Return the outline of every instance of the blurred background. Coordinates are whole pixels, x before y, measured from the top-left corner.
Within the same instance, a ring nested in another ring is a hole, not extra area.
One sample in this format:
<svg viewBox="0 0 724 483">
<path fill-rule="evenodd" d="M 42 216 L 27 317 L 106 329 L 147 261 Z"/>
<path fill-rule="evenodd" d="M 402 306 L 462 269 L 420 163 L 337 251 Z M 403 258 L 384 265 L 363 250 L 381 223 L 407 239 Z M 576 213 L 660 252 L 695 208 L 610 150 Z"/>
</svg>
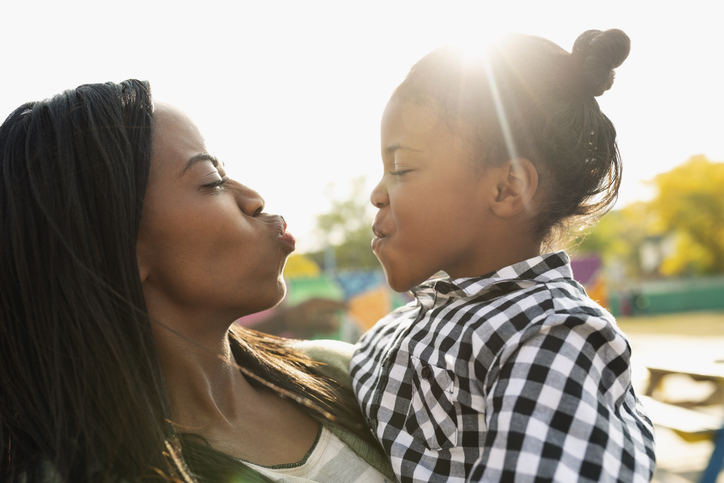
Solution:
<svg viewBox="0 0 724 483">
<path fill-rule="evenodd" d="M 440 46 L 452 43 L 474 46 L 503 31 L 541 35 L 569 50 L 578 35 L 588 29 L 622 28 L 632 39 L 631 57 L 617 70 L 615 86 L 598 100 L 618 130 L 625 175 L 618 204 L 593 230 L 571 233 L 575 275 L 593 297 L 615 314 L 632 343 L 638 390 L 667 405 L 722 417 L 724 406 L 716 362 L 724 358 L 724 70 L 719 2 L 694 0 L 677 4 L 651 1 L 439 1 L 215 1 L 4 1 L 0 2 L 0 116 L 4 117 L 23 102 L 41 99 L 83 83 L 124 80 L 132 77 L 150 80 L 155 98 L 182 107 L 199 125 L 212 152 L 225 162 L 230 174 L 263 194 L 269 211 L 284 214 L 299 244 L 285 270 L 289 296 L 279 308 L 244 318 L 240 323 L 285 336 L 308 338 L 327 337 L 353 341 L 385 313 L 409 300 L 409 295 L 390 292 L 369 245 L 373 212 L 367 196 L 380 174 L 379 118 L 391 92 L 420 57 Z M 657 428 L 659 465 L 658 482 L 698 481 L 713 449 L 711 435 L 688 442 L 664 424 Z M 655 372 L 661 361 L 682 363 L 667 372 Z"/>
</svg>

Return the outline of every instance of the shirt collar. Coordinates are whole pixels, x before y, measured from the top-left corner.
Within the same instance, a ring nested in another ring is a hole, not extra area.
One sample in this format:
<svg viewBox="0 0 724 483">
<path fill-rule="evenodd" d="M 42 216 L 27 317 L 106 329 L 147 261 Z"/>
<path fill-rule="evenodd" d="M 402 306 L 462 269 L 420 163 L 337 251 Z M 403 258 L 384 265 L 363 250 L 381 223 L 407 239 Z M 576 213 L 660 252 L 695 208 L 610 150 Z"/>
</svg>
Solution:
<svg viewBox="0 0 724 483">
<path fill-rule="evenodd" d="M 531 286 L 536 283 L 544 283 L 564 279 L 572 279 L 572 271 L 568 255 L 563 251 L 558 251 L 535 257 L 503 268 L 494 272 L 478 277 L 466 277 L 454 279 L 447 277 L 431 279 L 412 289 L 413 294 L 418 298 L 425 293 L 436 292 L 446 294 L 464 296 L 471 296 L 497 285 L 505 283 L 512 283 L 522 288 Z"/>
</svg>

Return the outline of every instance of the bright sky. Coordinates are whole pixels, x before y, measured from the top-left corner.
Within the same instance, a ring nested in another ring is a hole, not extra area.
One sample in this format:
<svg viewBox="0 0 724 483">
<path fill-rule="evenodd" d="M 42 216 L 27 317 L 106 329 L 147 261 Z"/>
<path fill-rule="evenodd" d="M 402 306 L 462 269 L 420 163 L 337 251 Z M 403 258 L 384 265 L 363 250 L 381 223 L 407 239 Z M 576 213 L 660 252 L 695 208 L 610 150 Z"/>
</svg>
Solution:
<svg viewBox="0 0 724 483">
<path fill-rule="evenodd" d="M 616 126 L 625 167 L 620 205 L 647 196 L 643 181 L 670 169 L 696 154 L 705 154 L 714 161 L 724 161 L 724 38 L 718 1 L 690 0 L 686 2 L 637 1 L 422 1 L 369 0 L 207 1 L 9 1 L 0 2 L 0 37 L 2 72 L 0 79 L 0 116 L 4 117 L 23 102 L 41 99 L 83 83 L 117 81 L 133 77 L 150 80 L 155 99 L 175 104 L 188 112 L 204 133 L 211 151 L 225 161 L 231 174 L 266 197 L 268 211 L 284 214 L 301 251 L 318 246 L 312 232 L 316 215 L 328 211 L 331 191 L 343 198 L 352 178 L 366 177 L 370 189 L 382 171 L 379 150 L 379 118 L 391 92 L 419 58 L 435 48 L 449 43 L 472 42 L 503 30 L 548 37 L 569 51 L 577 35 L 588 29 L 621 28 L 632 38 L 632 54 L 618 71 L 614 87 L 598 100 Z"/>
</svg>

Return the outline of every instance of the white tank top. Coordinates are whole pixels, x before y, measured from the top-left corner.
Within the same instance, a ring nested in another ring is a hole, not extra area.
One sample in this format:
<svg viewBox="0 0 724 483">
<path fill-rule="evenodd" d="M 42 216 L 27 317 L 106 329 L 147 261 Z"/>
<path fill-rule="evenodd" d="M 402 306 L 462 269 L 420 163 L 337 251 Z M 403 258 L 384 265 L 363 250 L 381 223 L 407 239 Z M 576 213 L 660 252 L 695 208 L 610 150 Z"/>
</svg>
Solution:
<svg viewBox="0 0 724 483">
<path fill-rule="evenodd" d="M 269 478 L 274 482 L 289 483 L 394 483 L 360 457 L 348 446 L 322 425 L 322 430 L 312 448 L 299 463 L 267 467 L 245 462 L 250 467 Z"/>
</svg>

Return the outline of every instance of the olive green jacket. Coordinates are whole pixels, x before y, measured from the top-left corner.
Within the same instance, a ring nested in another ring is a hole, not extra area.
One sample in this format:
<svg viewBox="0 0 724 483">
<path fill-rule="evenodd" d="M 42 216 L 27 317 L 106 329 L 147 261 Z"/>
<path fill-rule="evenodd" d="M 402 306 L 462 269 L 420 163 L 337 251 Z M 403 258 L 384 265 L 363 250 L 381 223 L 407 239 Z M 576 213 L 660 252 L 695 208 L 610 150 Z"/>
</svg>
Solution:
<svg viewBox="0 0 724 483">
<path fill-rule="evenodd" d="M 321 340 L 317 341 L 301 341 L 295 342 L 294 346 L 314 360 L 320 363 L 319 370 L 325 375 L 338 382 L 345 388 L 352 392 L 351 379 L 348 372 L 349 362 L 354 350 L 354 346 L 343 342 L 330 340 Z M 396 481 L 391 465 L 380 447 L 371 445 L 353 433 L 337 426 L 333 422 L 326 422 L 322 423 L 334 434 L 370 465 L 389 478 L 390 482 Z M 43 478 L 45 483 L 60 483 L 60 478 L 51 465 L 46 463 L 45 474 Z M 249 475 L 244 478 L 244 482 L 268 480 L 252 469 L 248 468 L 255 476 Z"/>
<path fill-rule="evenodd" d="M 319 370 L 326 376 L 341 384 L 346 389 L 352 392 L 352 385 L 349 373 L 349 363 L 354 351 L 354 345 L 343 342 L 332 340 L 310 340 L 295 342 L 294 347 L 308 355 L 312 359 L 321 363 Z M 354 434 L 327 422 L 325 426 L 334 434 L 370 465 L 392 480 L 397 481 L 389 461 L 379 446 L 372 446 Z"/>
</svg>

